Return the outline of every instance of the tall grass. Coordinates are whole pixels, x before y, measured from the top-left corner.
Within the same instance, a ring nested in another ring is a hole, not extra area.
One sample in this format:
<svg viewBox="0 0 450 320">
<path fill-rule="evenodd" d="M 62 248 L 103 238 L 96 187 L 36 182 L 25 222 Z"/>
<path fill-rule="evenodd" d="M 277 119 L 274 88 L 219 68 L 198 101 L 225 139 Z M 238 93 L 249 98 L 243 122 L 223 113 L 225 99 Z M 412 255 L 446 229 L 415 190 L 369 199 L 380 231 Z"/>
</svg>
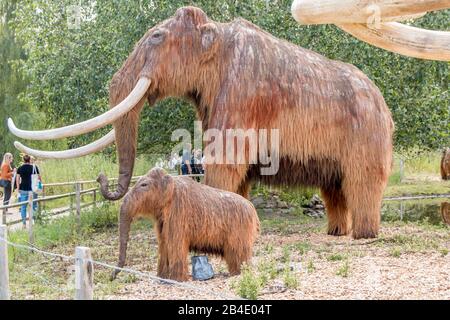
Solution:
<svg viewBox="0 0 450 320">
<path fill-rule="evenodd" d="M 436 178 L 440 176 L 440 166 L 442 155 L 441 151 L 421 151 L 412 149 L 407 152 L 395 153 L 393 170 L 390 177 L 389 182 L 390 185 L 397 185 L 401 183 L 401 162 L 403 159 L 403 179 L 425 180 L 428 178 Z"/>
<path fill-rule="evenodd" d="M 39 166 L 44 183 L 64 182 L 86 180 L 95 180 L 99 173 L 104 173 L 109 177 L 118 177 L 118 163 L 115 162 L 110 158 L 104 155 L 98 154 L 75 159 L 60 161 L 62 160 L 52 160 L 38 161 L 37 164 Z M 136 161 L 134 172 L 134 175 L 144 175 L 153 165 L 153 161 L 145 157 L 139 157 Z"/>
</svg>

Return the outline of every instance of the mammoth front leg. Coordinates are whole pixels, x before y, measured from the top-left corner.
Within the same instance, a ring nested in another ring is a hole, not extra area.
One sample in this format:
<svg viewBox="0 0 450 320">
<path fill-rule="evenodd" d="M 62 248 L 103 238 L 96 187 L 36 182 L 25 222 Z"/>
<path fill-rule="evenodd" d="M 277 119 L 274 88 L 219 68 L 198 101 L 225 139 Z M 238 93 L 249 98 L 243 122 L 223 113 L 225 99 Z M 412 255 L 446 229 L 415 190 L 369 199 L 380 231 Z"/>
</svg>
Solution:
<svg viewBox="0 0 450 320">
<path fill-rule="evenodd" d="M 327 212 L 328 224 L 328 234 L 335 236 L 341 236 L 348 235 L 351 230 L 351 223 L 352 225 L 351 216 L 349 210 L 348 210 L 345 197 L 341 189 L 331 189 L 323 188 L 321 190 L 321 194 L 324 201 Z"/>
</svg>

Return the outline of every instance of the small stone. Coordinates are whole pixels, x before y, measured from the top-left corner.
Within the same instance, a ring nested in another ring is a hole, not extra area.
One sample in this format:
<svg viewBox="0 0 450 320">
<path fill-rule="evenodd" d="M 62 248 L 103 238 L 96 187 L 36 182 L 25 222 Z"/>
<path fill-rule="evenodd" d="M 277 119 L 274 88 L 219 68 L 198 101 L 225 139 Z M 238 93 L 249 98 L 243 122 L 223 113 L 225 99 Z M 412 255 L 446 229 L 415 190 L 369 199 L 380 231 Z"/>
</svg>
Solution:
<svg viewBox="0 0 450 320">
<path fill-rule="evenodd" d="M 261 196 L 259 196 L 253 199 L 252 200 L 253 205 L 258 208 L 263 206 L 265 203 L 265 201 L 263 197 Z"/>
<path fill-rule="evenodd" d="M 278 201 L 277 206 L 282 209 L 286 209 L 289 208 L 289 205 L 284 201 Z"/>
</svg>

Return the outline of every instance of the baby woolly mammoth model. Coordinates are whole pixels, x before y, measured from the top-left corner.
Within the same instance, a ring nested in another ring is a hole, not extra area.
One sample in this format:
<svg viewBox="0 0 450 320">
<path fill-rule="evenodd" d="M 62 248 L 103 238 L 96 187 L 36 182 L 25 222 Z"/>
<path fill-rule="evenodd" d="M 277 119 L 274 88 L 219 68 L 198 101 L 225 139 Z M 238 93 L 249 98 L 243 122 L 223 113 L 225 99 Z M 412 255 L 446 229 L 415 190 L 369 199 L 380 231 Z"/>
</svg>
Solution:
<svg viewBox="0 0 450 320">
<path fill-rule="evenodd" d="M 127 245 L 131 222 L 137 217 L 145 217 L 154 219 L 159 249 L 159 255 L 157 275 L 162 278 L 183 281 L 188 279 L 188 263 L 187 258 L 189 251 L 199 252 L 221 256 L 226 261 L 230 274 L 234 275 L 240 272 L 241 265 L 245 262 L 249 262 L 252 256 L 252 248 L 259 231 L 259 220 L 255 209 L 251 202 L 236 194 L 212 188 L 198 183 L 187 177 L 173 177 L 169 175 L 162 169 L 153 169 L 144 177 L 128 192 L 120 209 L 120 249 L 118 266 L 122 268 L 125 264 Z M 114 271 L 112 278 L 116 277 L 118 271 Z"/>
<path fill-rule="evenodd" d="M 372 81 L 354 66 L 327 58 L 319 54 L 274 37 L 246 20 L 238 19 L 229 23 L 219 23 L 212 20 L 198 7 L 179 8 L 175 15 L 151 28 L 141 39 L 118 72 L 114 76 L 110 85 L 110 110 L 106 113 L 82 123 L 62 128 L 37 132 L 18 130 L 10 120 L 9 127 L 16 136 L 28 139 L 54 139 L 86 133 L 113 123 L 115 131 L 98 141 L 79 149 L 59 152 L 40 152 L 15 144 L 27 153 L 42 157 L 65 158 L 80 156 L 97 151 L 115 140 L 120 166 L 117 190 L 109 190 L 107 177 L 100 175 L 101 192 L 107 200 L 118 200 L 127 193 L 135 162 L 139 119 L 145 100 L 152 106 L 158 101 L 170 97 L 180 97 L 192 102 L 205 131 L 209 129 L 279 130 L 278 173 L 262 177 L 260 168 L 264 166 L 260 161 L 254 164 L 247 160 L 242 164 L 227 164 L 226 160 L 206 165 L 205 183 L 209 186 L 238 193 L 248 198 L 250 184 L 257 179 L 271 185 L 312 186 L 320 188 L 327 210 L 329 234 L 337 236 L 352 234 L 355 239 L 376 237 L 379 230 L 382 196 L 391 170 L 393 122 L 390 112 L 380 91 Z M 207 147 L 214 141 L 206 141 Z"/>
</svg>

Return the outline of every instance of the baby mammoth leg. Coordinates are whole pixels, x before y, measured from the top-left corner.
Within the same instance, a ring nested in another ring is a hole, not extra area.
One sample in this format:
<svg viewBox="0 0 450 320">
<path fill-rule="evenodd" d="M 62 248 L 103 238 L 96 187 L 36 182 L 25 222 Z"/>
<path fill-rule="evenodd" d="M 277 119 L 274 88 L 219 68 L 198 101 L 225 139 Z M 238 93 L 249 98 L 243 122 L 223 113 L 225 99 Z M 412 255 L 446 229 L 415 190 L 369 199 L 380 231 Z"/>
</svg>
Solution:
<svg viewBox="0 0 450 320">
<path fill-rule="evenodd" d="M 169 242 L 167 246 L 168 258 L 168 279 L 179 281 L 184 281 L 188 280 L 188 264 L 187 259 L 189 252 L 189 245 L 183 241 L 179 242 L 172 239 L 170 243 Z"/>
<path fill-rule="evenodd" d="M 248 263 L 251 261 L 252 253 L 252 249 L 251 245 L 247 245 L 244 240 L 239 247 L 238 243 L 235 245 L 227 245 L 224 251 L 224 260 L 226 261 L 230 275 L 238 275 L 241 271 L 241 267 L 243 263 Z"/>
<path fill-rule="evenodd" d="M 160 242 L 159 247 L 158 269 L 157 272 L 158 277 L 165 278 L 167 278 L 169 274 L 169 270 L 168 255 L 167 249 L 165 246 L 164 242 Z"/>
</svg>

